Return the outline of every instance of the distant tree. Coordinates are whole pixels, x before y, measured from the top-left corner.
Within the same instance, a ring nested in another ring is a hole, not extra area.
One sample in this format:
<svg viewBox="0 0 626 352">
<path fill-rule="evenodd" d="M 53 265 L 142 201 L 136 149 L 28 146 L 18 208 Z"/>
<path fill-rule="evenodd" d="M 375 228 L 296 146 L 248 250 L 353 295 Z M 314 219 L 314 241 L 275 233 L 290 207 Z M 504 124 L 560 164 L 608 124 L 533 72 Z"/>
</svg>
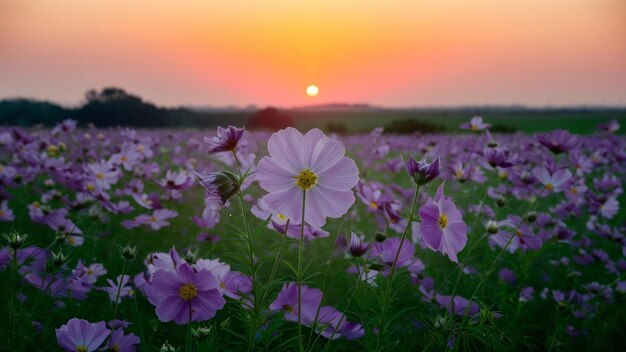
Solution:
<svg viewBox="0 0 626 352">
<path fill-rule="evenodd" d="M 498 133 L 509 134 L 518 132 L 518 128 L 511 126 L 499 124 L 494 124 L 490 129 L 491 132 Z"/>
<path fill-rule="evenodd" d="M 347 128 L 345 124 L 337 122 L 330 122 L 326 125 L 325 130 L 326 132 L 330 133 L 343 134 L 347 134 Z"/>
<path fill-rule="evenodd" d="M 426 121 L 423 121 L 415 119 L 405 119 L 401 120 L 396 120 L 392 121 L 384 127 L 384 132 L 391 134 L 411 134 L 416 132 L 427 133 L 438 133 L 443 132 L 446 130 L 445 126 Z"/>
<path fill-rule="evenodd" d="M 246 127 L 250 129 L 265 130 L 269 130 L 274 131 L 286 128 L 287 127 L 293 126 L 293 119 L 289 116 L 277 109 L 272 107 L 269 107 L 258 111 L 251 116 Z"/>
<path fill-rule="evenodd" d="M 175 119 L 168 119 L 169 111 L 157 107 L 153 104 L 144 101 L 139 97 L 128 93 L 122 89 L 114 87 L 106 87 L 99 91 L 93 90 L 89 90 L 85 95 L 85 103 L 78 111 L 77 116 L 80 121 L 93 123 L 97 126 L 135 126 L 158 127 L 165 127 L 174 125 Z"/>
</svg>

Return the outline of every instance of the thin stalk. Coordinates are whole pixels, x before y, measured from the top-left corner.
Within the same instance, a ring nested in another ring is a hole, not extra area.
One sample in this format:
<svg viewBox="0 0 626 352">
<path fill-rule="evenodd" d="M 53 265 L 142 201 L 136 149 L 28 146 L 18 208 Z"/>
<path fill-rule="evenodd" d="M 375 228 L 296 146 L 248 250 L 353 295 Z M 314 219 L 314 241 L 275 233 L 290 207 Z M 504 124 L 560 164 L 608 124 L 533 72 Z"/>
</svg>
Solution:
<svg viewBox="0 0 626 352">
<path fill-rule="evenodd" d="M 304 237 L 305 218 L 306 190 L 303 189 L 303 193 L 301 223 L 300 240 L 299 242 L 298 259 L 297 281 L 298 285 L 298 330 L 299 352 L 304 350 L 302 335 L 301 314 L 302 308 L 302 283 L 303 275 L 302 264 Z"/>
<path fill-rule="evenodd" d="M 10 329 L 10 333 L 8 337 L 8 342 L 7 346 L 11 346 L 14 340 L 13 335 L 14 337 L 14 309 L 15 303 L 16 279 L 17 274 L 18 270 L 17 259 L 17 249 L 15 249 L 13 254 L 11 278 L 11 289 L 10 310 L 9 323 Z"/>
<path fill-rule="evenodd" d="M 315 317 L 313 321 L 313 325 L 311 329 L 310 328 L 310 333 L 307 342 L 306 351 L 310 350 L 312 348 L 311 344 L 313 336 L 317 323 L 322 305 L 325 295 L 328 282 L 328 278 L 333 256 L 336 246 L 338 237 L 341 230 L 343 226 L 342 222 L 337 232 L 332 245 L 324 276 L 324 279 L 322 287 L 322 298 L 317 308 Z M 313 345 L 316 343 L 313 341 Z"/>
<path fill-rule="evenodd" d="M 118 285 L 118 288 L 116 296 L 114 311 L 113 317 L 113 323 L 115 323 L 114 321 L 115 321 L 117 314 L 118 306 L 120 301 L 119 297 L 121 292 L 121 289 L 124 283 L 124 277 L 127 261 L 124 257 L 123 261 L 123 265 L 121 277 L 120 281 Z"/>
<path fill-rule="evenodd" d="M 420 185 L 418 183 L 413 199 L 408 221 L 402 236 L 400 243 L 390 270 L 390 273 L 387 281 L 387 285 L 384 296 L 381 309 L 381 315 L 379 327 L 380 331 L 377 337 L 376 350 L 379 351 L 381 337 L 385 331 L 385 318 L 389 304 L 389 296 L 391 292 L 392 282 L 393 278 L 396 268 L 397 261 L 399 257 L 402 247 L 407 235 L 410 228 L 412 224 L 418 197 L 420 189 Z"/>
<path fill-rule="evenodd" d="M 346 310 L 348 309 L 359 288 L 361 281 L 367 281 L 367 264 L 370 254 L 369 249 L 363 265 L 363 272 L 358 268 L 359 264 L 357 260 L 357 270 L 358 278 L 354 288 L 346 304 Z M 328 339 L 328 341 L 324 349 L 325 352 L 329 349 L 330 344 L 346 316 L 345 314 L 342 314 L 338 322 L 331 335 Z"/>
</svg>

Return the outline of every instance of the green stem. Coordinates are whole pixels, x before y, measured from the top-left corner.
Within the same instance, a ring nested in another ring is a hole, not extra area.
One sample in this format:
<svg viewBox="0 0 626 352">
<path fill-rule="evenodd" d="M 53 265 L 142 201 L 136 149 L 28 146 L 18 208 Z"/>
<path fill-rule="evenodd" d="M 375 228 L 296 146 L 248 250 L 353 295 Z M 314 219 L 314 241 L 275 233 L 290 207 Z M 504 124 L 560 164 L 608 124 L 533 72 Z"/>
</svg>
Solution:
<svg viewBox="0 0 626 352">
<path fill-rule="evenodd" d="M 349 307 L 359 288 L 361 281 L 367 281 L 367 273 L 366 271 L 367 267 L 367 263 L 369 259 L 370 253 L 368 249 L 368 253 L 365 259 L 363 266 L 363 271 L 360 270 L 358 260 L 357 263 L 357 272 L 358 276 L 357 281 L 353 290 L 346 304 L 346 312 Z M 325 352 L 329 349 L 330 344 L 346 316 L 344 312 L 340 318 L 330 337 L 329 337 L 326 345 L 323 352 Z"/>
<path fill-rule="evenodd" d="M 114 311 L 113 318 L 113 323 L 115 323 L 118 307 L 120 300 L 119 296 L 120 296 L 122 285 L 123 287 L 124 281 L 124 276 L 127 262 L 125 258 L 124 257 L 122 272 L 120 281 L 118 285 L 118 288 L 116 296 Z"/>
<path fill-rule="evenodd" d="M 343 226 L 342 222 L 337 232 L 332 245 L 324 276 L 324 279 L 322 289 L 322 300 L 320 300 L 320 303 L 317 308 L 316 313 L 310 333 L 307 342 L 306 350 L 308 351 L 312 348 L 311 344 L 312 342 L 314 347 L 316 341 L 313 341 L 313 334 L 315 330 L 324 298 L 325 296 L 329 273 L 332 262 L 333 255 L 335 251 L 338 236 Z"/>
<path fill-rule="evenodd" d="M 8 341 L 7 346 L 11 347 L 14 340 L 14 318 L 15 292 L 17 288 L 16 279 L 18 270 L 17 259 L 17 249 L 15 249 L 13 254 L 11 278 L 11 287 L 10 310 L 9 323 L 10 329 L 10 333 L 8 337 Z"/>
<path fill-rule="evenodd" d="M 380 345 L 381 337 L 384 333 L 386 329 L 385 324 L 385 320 L 387 311 L 389 304 L 389 297 L 391 292 L 392 284 L 393 277 L 396 269 L 396 265 L 404 242 L 410 228 L 412 224 L 418 197 L 420 188 L 420 186 L 418 183 L 413 199 L 408 221 L 404 231 L 397 251 L 393 262 L 391 267 L 389 276 L 387 280 L 387 285 L 383 299 L 382 303 L 381 312 L 380 322 L 379 327 L 380 331 L 377 337 L 376 350 L 379 351 L 380 349 Z"/>
<path fill-rule="evenodd" d="M 302 200 L 301 228 L 300 235 L 298 255 L 298 268 L 297 272 L 298 294 L 298 330 L 299 352 L 304 350 L 302 335 L 301 314 L 302 308 L 302 282 L 303 276 L 302 263 L 304 238 L 305 218 L 306 190 L 303 189 Z"/>
</svg>

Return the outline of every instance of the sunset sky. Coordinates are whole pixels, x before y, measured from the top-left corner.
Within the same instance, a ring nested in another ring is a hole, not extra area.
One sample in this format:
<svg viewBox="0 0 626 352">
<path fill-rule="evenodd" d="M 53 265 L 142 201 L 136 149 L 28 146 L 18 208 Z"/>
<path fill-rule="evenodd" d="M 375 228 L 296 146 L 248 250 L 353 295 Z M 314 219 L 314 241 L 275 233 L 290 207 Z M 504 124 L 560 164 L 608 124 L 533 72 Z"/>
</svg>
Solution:
<svg viewBox="0 0 626 352">
<path fill-rule="evenodd" d="M 494 104 L 559 105 L 626 105 L 626 0 L 438 0 L 376 1 L 306 0 L 280 1 L 246 0 L 209 1 L 87 0 L 40 1 L 24 0 L 0 0 L 0 98 L 21 96 L 45 99 L 65 104 L 79 104 L 86 90 L 112 85 L 121 87 L 159 105 L 244 106 L 249 104 L 291 106 L 337 102 L 364 103 L 386 106 L 436 106 Z M 304 91 L 309 84 L 317 85 L 320 91 L 317 97 L 308 97 Z"/>
</svg>

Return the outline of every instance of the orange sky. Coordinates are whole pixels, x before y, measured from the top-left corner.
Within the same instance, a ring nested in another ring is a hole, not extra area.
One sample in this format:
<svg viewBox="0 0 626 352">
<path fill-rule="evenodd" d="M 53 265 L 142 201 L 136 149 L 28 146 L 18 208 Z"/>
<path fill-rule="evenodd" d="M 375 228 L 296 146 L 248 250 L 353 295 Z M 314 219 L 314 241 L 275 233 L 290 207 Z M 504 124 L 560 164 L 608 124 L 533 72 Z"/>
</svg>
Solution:
<svg viewBox="0 0 626 352">
<path fill-rule="evenodd" d="M 387 106 L 417 106 L 518 103 L 531 105 L 626 104 L 626 0 L 432 0 L 382 1 L 302 0 L 284 1 L 238 0 L 219 1 L 77 0 L 42 1 L 24 0 L 0 0 L 0 98 L 20 96 L 43 98 L 69 104 L 77 104 L 87 89 L 115 84 L 161 105 L 245 105 L 250 104 L 287 106 L 336 102 L 361 102 Z M 320 95 L 314 98 L 305 96 L 305 87 L 311 83 L 319 85 Z"/>
</svg>

